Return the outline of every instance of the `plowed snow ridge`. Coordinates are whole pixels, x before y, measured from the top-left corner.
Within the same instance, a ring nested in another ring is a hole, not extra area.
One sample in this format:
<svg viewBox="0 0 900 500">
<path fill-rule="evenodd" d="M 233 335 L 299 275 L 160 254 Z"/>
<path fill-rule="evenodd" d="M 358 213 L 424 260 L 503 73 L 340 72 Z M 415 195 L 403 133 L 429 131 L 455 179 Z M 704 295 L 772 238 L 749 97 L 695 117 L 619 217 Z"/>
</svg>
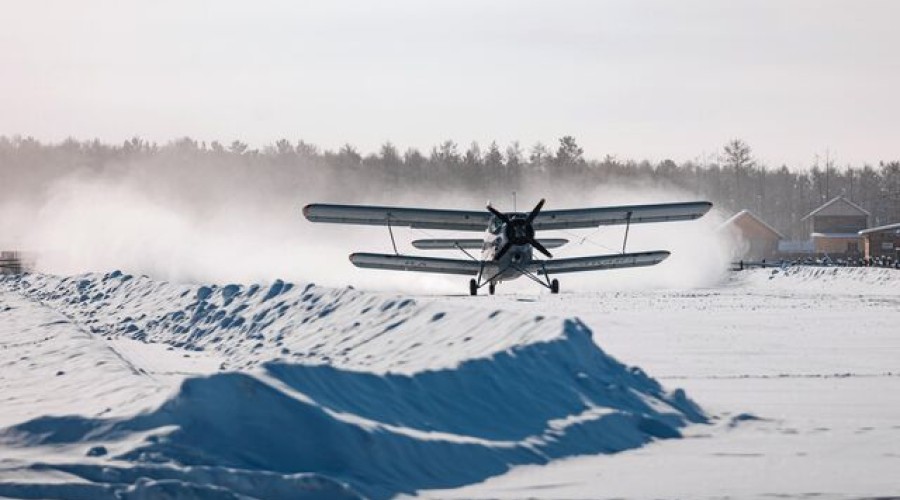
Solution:
<svg viewBox="0 0 900 500">
<path fill-rule="evenodd" d="M 579 321 L 473 308 L 356 291 L 277 282 L 265 285 L 178 285 L 115 273 L 64 278 L 35 274 L 1 281 L 0 336 L 12 360 L 24 333 L 40 344 L 47 328 L 28 322 L 39 316 L 58 316 L 57 344 L 75 335 L 82 339 L 81 351 L 97 351 L 97 367 L 118 363 L 118 370 L 83 367 L 59 375 L 72 381 L 66 387 L 106 387 L 106 380 L 129 381 L 132 393 L 113 383 L 103 396 L 110 408 L 75 407 L 63 394 L 40 392 L 41 411 L 0 431 L 0 447 L 19 453 L 0 470 L 0 496 L 57 498 L 171 494 L 225 495 L 276 498 L 359 496 L 385 498 L 426 488 L 446 488 L 476 482 L 520 464 L 539 463 L 577 454 L 614 452 L 643 445 L 653 439 L 678 437 L 681 426 L 705 420 L 701 410 L 680 391 L 668 392 L 639 369 L 627 367 L 604 353 L 591 339 L 591 332 Z M 64 344 L 37 359 L 19 360 L 4 367 L 13 387 L 27 371 L 44 373 L 69 362 Z M 35 407 L 24 393 L 6 402 L 27 410 Z M 170 392 L 165 384 L 172 376 L 190 372 Z M 166 372 L 162 358 L 182 360 Z"/>
</svg>

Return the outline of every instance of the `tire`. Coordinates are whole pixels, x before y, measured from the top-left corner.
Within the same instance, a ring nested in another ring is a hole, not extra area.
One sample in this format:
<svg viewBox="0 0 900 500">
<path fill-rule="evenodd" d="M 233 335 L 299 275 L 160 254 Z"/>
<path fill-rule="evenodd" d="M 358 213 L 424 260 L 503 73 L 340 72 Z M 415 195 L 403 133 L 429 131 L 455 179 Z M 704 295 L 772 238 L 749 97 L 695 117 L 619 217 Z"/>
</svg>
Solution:
<svg viewBox="0 0 900 500">
<path fill-rule="evenodd" d="M 490 283 L 489 286 L 489 293 L 490 295 L 494 295 L 495 293 L 495 289 L 496 287 L 494 283 Z"/>
<path fill-rule="evenodd" d="M 472 279 L 471 279 L 469 283 L 469 291 L 471 296 L 476 296 L 478 291 L 478 288 L 476 280 Z"/>
<path fill-rule="evenodd" d="M 559 282 L 557 279 L 553 279 L 551 283 L 550 290 L 552 294 L 558 294 L 559 292 Z"/>
</svg>

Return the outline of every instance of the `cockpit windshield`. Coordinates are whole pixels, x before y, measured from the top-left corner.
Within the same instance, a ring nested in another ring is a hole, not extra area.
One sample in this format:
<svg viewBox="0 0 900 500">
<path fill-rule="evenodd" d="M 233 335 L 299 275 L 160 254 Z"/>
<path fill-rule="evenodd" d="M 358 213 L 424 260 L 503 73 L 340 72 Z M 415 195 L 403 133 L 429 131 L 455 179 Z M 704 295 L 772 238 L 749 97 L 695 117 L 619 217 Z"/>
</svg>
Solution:
<svg viewBox="0 0 900 500">
<path fill-rule="evenodd" d="M 502 221 L 496 217 L 492 217 L 488 227 L 488 231 L 492 234 L 498 234 L 502 227 Z"/>
</svg>

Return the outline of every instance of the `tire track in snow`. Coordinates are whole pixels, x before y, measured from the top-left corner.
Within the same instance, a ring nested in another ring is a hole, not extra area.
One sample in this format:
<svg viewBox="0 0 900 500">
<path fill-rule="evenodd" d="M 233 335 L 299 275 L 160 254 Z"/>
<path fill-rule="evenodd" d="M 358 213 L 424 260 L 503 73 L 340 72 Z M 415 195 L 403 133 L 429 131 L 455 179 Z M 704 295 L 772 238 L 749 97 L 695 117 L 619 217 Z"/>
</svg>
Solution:
<svg viewBox="0 0 900 500">
<path fill-rule="evenodd" d="M 157 382 L 159 382 L 151 373 L 139 366 L 108 343 L 102 335 L 97 335 L 68 315 L 64 312 L 36 298 L 33 298 L 16 290 L 7 289 L 4 293 L 11 293 L 32 304 L 34 304 L 64 319 L 61 320 L 48 322 L 40 326 L 48 326 L 62 324 L 70 325 L 87 337 L 102 344 L 136 376 L 146 377 Z"/>
</svg>

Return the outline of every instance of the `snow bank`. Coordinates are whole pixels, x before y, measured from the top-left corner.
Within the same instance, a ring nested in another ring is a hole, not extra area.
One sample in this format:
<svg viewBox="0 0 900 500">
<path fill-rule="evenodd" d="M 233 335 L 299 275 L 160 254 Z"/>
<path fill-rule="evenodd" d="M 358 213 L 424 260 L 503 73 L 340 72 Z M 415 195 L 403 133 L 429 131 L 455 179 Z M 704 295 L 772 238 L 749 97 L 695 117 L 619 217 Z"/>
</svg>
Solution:
<svg viewBox="0 0 900 500">
<path fill-rule="evenodd" d="M 180 285 L 115 272 L 106 274 L 71 277 L 36 275 L 7 280 L 7 286 L 60 312 L 96 334 L 111 338 L 120 337 L 160 343 L 191 351 L 210 351 L 222 356 L 227 369 L 247 369 L 265 361 L 280 360 L 288 362 L 325 363 L 336 367 L 382 372 L 410 372 L 453 366 L 462 360 L 486 356 L 513 346 L 554 338 L 560 334 L 559 322 L 553 325 L 544 324 L 544 317 L 517 315 L 498 310 L 485 311 L 463 307 L 447 308 L 436 302 L 418 303 L 415 299 L 358 291 L 351 288 L 335 289 L 277 281 L 264 285 Z"/>
<path fill-rule="evenodd" d="M 264 286 L 189 286 L 164 283 L 115 273 L 67 278 L 34 275 L 2 282 L 9 288 L 51 307 L 103 338 L 125 337 L 164 344 L 185 352 L 207 351 L 222 356 L 222 371 L 206 376 L 187 376 L 174 394 L 153 410 L 126 416 L 46 415 L 0 430 L 0 448 L 79 451 L 81 458 L 57 457 L 17 465 L 26 472 L 49 471 L 70 478 L 56 483 L 7 481 L 0 470 L 0 496 L 60 498 L 112 495 L 237 498 L 239 494 L 266 498 L 331 497 L 361 495 L 380 499 L 424 489 L 447 488 L 478 482 L 520 464 L 538 464 L 578 454 L 611 453 L 640 446 L 654 439 L 679 437 L 681 426 L 705 420 L 701 410 L 679 390 L 669 393 L 639 369 L 625 366 L 598 349 L 582 322 L 405 299 L 398 297 L 277 282 Z"/>
<path fill-rule="evenodd" d="M 748 270 L 732 273 L 731 278 L 732 284 L 749 287 L 788 288 L 794 291 L 800 290 L 845 293 L 863 292 L 868 293 L 891 292 L 900 286 L 900 270 L 884 268 L 847 267 L 791 266 L 783 268 Z"/>
<path fill-rule="evenodd" d="M 294 498 L 304 500 L 360 500 L 360 495 L 346 486 L 326 478 L 311 474 L 298 474 L 286 475 L 254 471 L 246 471 L 217 467 L 167 467 L 150 465 L 122 466 L 77 464 L 57 465 L 36 464 L 14 472 L 25 475 L 31 473 L 63 473 L 79 480 L 73 481 L 33 483 L 13 480 L 0 482 L 0 494 L 5 498 L 27 498 L 104 500 L 189 499 L 245 500 L 249 498 Z"/>
</svg>

